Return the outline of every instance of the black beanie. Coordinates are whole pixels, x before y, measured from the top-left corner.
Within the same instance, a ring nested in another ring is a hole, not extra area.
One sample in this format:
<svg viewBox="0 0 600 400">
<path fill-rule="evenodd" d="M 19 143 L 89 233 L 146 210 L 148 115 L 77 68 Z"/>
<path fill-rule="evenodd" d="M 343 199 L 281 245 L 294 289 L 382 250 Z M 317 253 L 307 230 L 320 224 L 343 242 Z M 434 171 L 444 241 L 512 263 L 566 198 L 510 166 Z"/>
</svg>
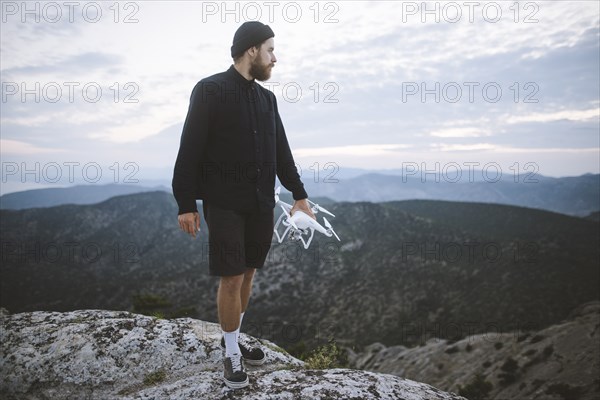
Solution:
<svg viewBox="0 0 600 400">
<path fill-rule="evenodd" d="M 233 44 L 231 47 L 231 54 L 232 58 L 238 55 L 253 46 L 257 45 L 274 36 L 272 29 L 269 26 L 257 21 L 247 21 L 240 26 L 235 33 L 233 40 Z"/>
</svg>

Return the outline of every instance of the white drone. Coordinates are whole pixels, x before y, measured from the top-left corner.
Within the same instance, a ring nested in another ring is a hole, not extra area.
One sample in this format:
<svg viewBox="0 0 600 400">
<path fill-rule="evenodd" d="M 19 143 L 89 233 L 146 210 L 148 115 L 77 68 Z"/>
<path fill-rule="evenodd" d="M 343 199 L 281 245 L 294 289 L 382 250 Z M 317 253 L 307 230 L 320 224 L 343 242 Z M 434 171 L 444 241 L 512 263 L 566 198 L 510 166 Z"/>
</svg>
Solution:
<svg viewBox="0 0 600 400">
<path fill-rule="evenodd" d="M 276 223 L 274 227 L 274 231 L 280 244 L 286 236 L 293 240 L 300 240 L 307 250 L 314 236 L 315 229 L 328 237 L 335 236 L 339 242 L 340 239 L 333 229 L 328 220 L 323 216 L 324 227 L 315 220 L 305 213 L 299 210 L 295 211 L 293 215 L 290 215 L 291 205 L 280 200 L 279 195 L 281 187 L 277 187 L 275 194 L 275 198 L 276 206 L 279 205 L 283 211 Z M 322 212 L 335 218 L 335 215 L 318 205 L 307 199 L 312 206 L 311 209 L 314 214 Z M 278 229 L 281 223 L 286 228 L 281 236 Z M 306 241 L 305 238 L 310 232 L 310 235 Z"/>
</svg>

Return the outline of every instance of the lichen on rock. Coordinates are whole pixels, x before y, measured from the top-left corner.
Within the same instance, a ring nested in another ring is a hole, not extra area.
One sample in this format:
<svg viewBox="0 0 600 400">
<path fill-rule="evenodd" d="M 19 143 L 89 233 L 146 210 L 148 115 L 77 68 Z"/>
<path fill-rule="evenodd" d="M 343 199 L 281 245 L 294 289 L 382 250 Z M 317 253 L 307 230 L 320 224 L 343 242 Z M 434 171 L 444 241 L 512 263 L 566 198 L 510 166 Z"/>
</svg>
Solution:
<svg viewBox="0 0 600 400">
<path fill-rule="evenodd" d="M 0 395 L 3 399 L 22 398 L 77 398 L 100 399 L 112 398 L 161 399 L 209 399 L 228 398 L 234 394 L 221 383 L 222 351 L 220 347 L 221 330 L 218 324 L 187 318 L 166 320 L 120 311 L 82 310 L 70 312 L 34 312 L 0 316 L 2 326 L 0 352 Z M 267 360 L 264 366 L 248 368 L 251 381 L 250 387 L 235 391 L 235 399 L 306 399 L 329 398 L 362 399 L 461 399 L 456 395 L 442 392 L 431 386 L 394 376 L 350 369 L 308 370 L 301 361 L 284 352 L 272 350 L 277 346 L 264 340 L 247 337 L 262 344 Z"/>
</svg>

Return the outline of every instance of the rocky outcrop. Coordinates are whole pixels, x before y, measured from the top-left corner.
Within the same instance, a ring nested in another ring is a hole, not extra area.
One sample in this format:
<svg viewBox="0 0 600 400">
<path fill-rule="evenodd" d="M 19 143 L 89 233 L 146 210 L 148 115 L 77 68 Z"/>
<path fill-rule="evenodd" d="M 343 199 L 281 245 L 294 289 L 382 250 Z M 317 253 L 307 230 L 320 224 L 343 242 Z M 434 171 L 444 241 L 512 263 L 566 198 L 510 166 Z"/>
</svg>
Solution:
<svg viewBox="0 0 600 400">
<path fill-rule="evenodd" d="M 265 366 L 250 368 L 251 386 L 233 393 L 221 383 L 222 352 L 219 346 L 220 330 L 217 324 L 187 318 L 168 320 L 117 311 L 84 310 L 64 313 L 52 312 L 35 312 L 10 315 L 0 313 L 2 327 L 0 351 L 0 397 L 4 399 L 208 399 L 234 398 L 239 399 L 376 399 L 437 400 L 464 399 L 454 394 L 442 392 L 431 386 L 391 375 L 347 369 L 313 370 L 305 369 L 303 362 L 292 357 L 272 343 L 265 340 L 247 338 L 262 343 L 267 359 Z"/>
<path fill-rule="evenodd" d="M 357 354 L 350 351 L 350 360 L 353 367 L 401 376 L 425 382 L 447 391 L 461 392 L 470 398 L 492 399 L 589 400 L 600 398 L 600 302 L 592 302 L 577 307 L 566 321 L 535 332 L 491 333 L 474 335 L 453 343 L 438 339 L 430 339 L 422 346 L 410 348 L 399 346 L 387 347 L 378 343 L 372 344 Z"/>
</svg>

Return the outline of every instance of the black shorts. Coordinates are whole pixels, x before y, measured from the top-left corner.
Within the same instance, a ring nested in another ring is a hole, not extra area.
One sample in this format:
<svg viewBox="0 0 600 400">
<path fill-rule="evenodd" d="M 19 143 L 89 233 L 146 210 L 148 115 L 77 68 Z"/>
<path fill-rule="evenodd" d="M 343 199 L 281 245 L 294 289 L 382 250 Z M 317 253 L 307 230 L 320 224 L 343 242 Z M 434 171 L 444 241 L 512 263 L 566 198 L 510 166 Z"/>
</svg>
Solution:
<svg viewBox="0 0 600 400">
<path fill-rule="evenodd" d="M 271 245 L 274 225 L 274 211 L 259 213 L 246 213 L 230 210 L 222 209 L 203 201 L 203 214 L 208 227 L 209 235 L 208 253 L 209 257 L 209 274 L 216 276 L 231 276 L 243 274 L 250 268 L 261 268 L 264 264 Z"/>
</svg>

